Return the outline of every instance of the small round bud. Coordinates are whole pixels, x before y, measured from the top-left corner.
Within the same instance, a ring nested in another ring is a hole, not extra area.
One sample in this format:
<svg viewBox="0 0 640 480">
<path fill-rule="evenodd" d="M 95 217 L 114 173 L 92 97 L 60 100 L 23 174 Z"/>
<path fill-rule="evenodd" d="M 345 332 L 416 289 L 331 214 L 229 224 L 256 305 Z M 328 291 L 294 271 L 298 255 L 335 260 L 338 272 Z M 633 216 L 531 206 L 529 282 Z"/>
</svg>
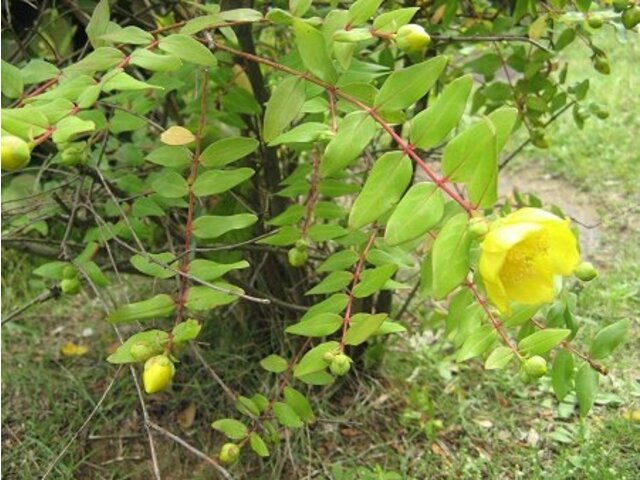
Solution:
<svg viewBox="0 0 640 480">
<path fill-rule="evenodd" d="M 613 0 L 613 5 L 615 13 L 616 12 L 621 12 L 626 9 L 629 4 L 629 0 Z"/>
<path fill-rule="evenodd" d="M 324 353 L 323 357 L 322 357 L 325 362 L 330 364 L 335 359 L 336 355 L 333 351 L 328 351 Z"/>
<path fill-rule="evenodd" d="M 611 68 L 609 62 L 606 57 L 598 55 L 595 58 L 593 62 L 594 64 L 594 68 L 600 73 L 604 75 L 609 75 L 611 72 Z"/>
<path fill-rule="evenodd" d="M 76 278 L 64 278 L 60 283 L 60 287 L 63 293 L 67 295 L 74 295 L 80 292 L 80 281 Z"/>
<path fill-rule="evenodd" d="M 76 142 L 70 144 L 63 149 L 61 153 L 60 159 L 60 163 L 67 166 L 74 166 L 84 162 L 86 155 L 86 142 Z"/>
<path fill-rule="evenodd" d="M 584 282 L 588 282 L 594 279 L 598 276 L 598 272 L 591 262 L 582 262 L 575 268 L 574 273 L 576 277 L 580 280 Z"/>
<path fill-rule="evenodd" d="M 589 17 L 587 22 L 590 27 L 594 29 L 598 29 L 602 27 L 604 22 L 601 16 L 592 16 L 590 17 Z"/>
<path fill-rule="evenodd" d="M 539 378 L 543 376 L 547 371 L 547 362 L 543 357 L 539 356 L 533 356 L 525 361 L 523 368 L 527 375 L 532 378 Z"/>
<path fill-rule="evenodd" d="M 489 230 L 489 225 L 487 221 L 484 217 L 475 217 L 470 220 L 469 225 L 469 232 L 476 236 L 481 237 L 487 234 Z"/>
<path fill-rule="evenodd" d="M 596 110 L 595 114 L 597 118 L 602 119 L 606 119 L 609 117 L 610 113 L 606 110 L 598 109 L 600 110 Z"/>
<path fill-rule="evenodd" d="M 301 250 L 295 247 L 288 251 L 288 259 L 291 266 L 296 267 L 303 267 L 306 263 L 308 258 L 308 254 L 306 250 Z"/>
<path fill-rule="evenodd" d="M 307 250 L 309 246 L 309 242 L 305 239 L 298 239 L 295 244 L 295 248 L 296 248 L 302 251 L 306 251 Z"/>
<path fill-rule="evenodd" d="M 25 167 L 29 164 L 31 157 L 31 149 L 28 143 L 18 137 L 11 135 L 3 135 L 1 139 L 1 166 L 2 170 L 11 171 L 16 171 Z"/>
<path fill-rule="evenodd" d="M 621 16 L 621 20 L 624 27 L 628 30 L 635 28 L 640 22 L 640 7 L 637 6 L 633 6 L 625 10 L 624 10 Z"/>
<path fill-rule="evenodd" d="M 168 388 L 175 373 L 175 366 L 166 355 L 157 355 L 150 358 L 145 362 L 143 374 L 143 382 L 144 388 L 147 394 L 151 394 L 162 391 Z"/>
<path fill-rule="evenodd" d="M 133 358 L 137 361 L 145 361 L 154 355 L 155 351 L 148 343 L 143 341 L 140 341 L 133 344 L 130 349 L 130 353 Z"/>
<path fill-rule="evenodd" d="M 238 460 L 240 452 L 239 446 L 233 443 L 227 443 L 222 446 L 218 457 L 221 463 L 225 465 L 230 465 L 234 463 Z"/>
<path fill-rule="evenodd" d="M 330 366 L 330 370 L 334 375 L 338 376 L 342 376 L 346 374 L 350 369 L 352 360 L 346 355 L 342 353 L 338 353 L 331 362 Z"/>
<path fill-rule="evenodd" d="M 73 279 L 78 277 L 78 273 L 76 269 L 76 268 L 71 265 L 67 265 L 63 270 L 62 274 L 64 279 Z"/>
<path fill-rule="evenodd" d="M 541 149 L 545 149 L 549 147 L 548 141 L 546 139 L 544 135 L 544 130 L 540 128 L 536 128 L 531 131 L 531 141 L 533 145 Z"/>
<path fill-rule="evenodd" d="M 409 24 L 403 26 L 398 29 L 395 39 L 397 45 L 402 51 L 409 52 L 417 52 L 421 51 L 428 46 L 431 40 L 429 35 L 422 26 L 415 24 Z"/>
</svg>

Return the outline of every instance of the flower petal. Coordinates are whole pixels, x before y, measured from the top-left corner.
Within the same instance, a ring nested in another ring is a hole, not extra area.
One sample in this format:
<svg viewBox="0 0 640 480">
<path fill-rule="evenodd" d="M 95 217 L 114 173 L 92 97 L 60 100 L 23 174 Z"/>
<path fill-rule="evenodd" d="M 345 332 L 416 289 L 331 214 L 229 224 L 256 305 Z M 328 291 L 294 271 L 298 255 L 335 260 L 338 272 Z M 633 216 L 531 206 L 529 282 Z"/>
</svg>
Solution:
<svg viewBox="0 0 640 480">
<path fill-rule="evenodd" d="M 497 252 L 506 251 L 529 236 L 540 232 L 544 229 L 540 224 L 534 223 L 511 223 L 509 224 L 500 224 L 490 230 L 483 241 L 481 246 L 483 250 Z"/>
</svg>

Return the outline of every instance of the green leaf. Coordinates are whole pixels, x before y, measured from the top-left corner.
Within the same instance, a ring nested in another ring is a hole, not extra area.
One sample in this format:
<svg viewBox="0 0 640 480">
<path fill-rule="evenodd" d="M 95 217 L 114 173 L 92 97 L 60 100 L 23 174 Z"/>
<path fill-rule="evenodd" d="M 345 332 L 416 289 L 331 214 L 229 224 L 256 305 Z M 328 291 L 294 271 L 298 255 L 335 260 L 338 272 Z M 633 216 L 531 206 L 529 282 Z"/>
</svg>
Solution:
<svg viewBox="0 0 640 480">
<path fill-rule="evenodd" d="M 243 423 L 239 421 L 234 419 L 227 418 L 214 421 L 211 425 L 212 428 L 221 432 L 229 438 L 233 440 L 239 440 L 243 439 L 247 436 L 248 432 L 247 427 Z"/>
<path fill-rule="evenodd" d="M 215 66 L 217 62 L 216 58 L 209 49 L 193 38 L 189 36 L 181 34 L 173 34 L 161 39 L 158 45 L 159 49 L 176 56 L 184 61 L 205 66 Z"/>
<path fill-rule="evenodd" d="M 297 47 L 303 62 L 308 71 L 322 80 L 332 84 L 336 83 L 337 77 L 337 73 L 333 65 L 324 37 L 322 33 L 305 21 L 298 19 L 293 19 L 293 24 Z"/>
<path fill-rule="evenodd" d="M 618 346 L 624 342 L 628 332 L 630 323 L 628 319 L 624 319 L 614 323 L 604 328 L 597 333 L 591 344 L 591 356 L 595 359 L 601 359 L 610 355 Z"/>
<path fill-rule="evenodd" d="M 164 267 L 140 254 L 137 254 L 130 258 L 130 263 L 139 271 L 150 276 L 163 279 L 167 279 L 176 275 L 175 271 Z M 163 252 L 165 253 L 147 254 L 147 256 L 156 261 L 166 265 L 175 267 L 175 265 L 170 265 L 175 262 L 175 255 L 170 252 Z"/>
<path fill-rule="evenodd" d="M 284 390 L 285 403 L 290 406 L 293 410 L 300 418 L 304 422 L 308 424 L 315 422 L 316 419 L 309 402 L 305 395 L 291 387 L 287 386 Z"/>
<path fill-rule="evenodd" d="M 256 404 L 250 399 L 241 395 L 237 397 L 235 405 L 236 409 L 242 414 L 249 416 L 256 416 L 256 417 L 260 415 L 260 410 Z"/>
<path fill-rule="evenodd" d="M 299 228 L 294 226 L 284 226 L 272 235 L 257 241 L 256 243 L 269 245 L 276 246 L 286 246 L 295 244 L 297 240 L 301 239 L 301 233 Z"/>
<path fill-rule="evenodd" d="M 121 43 L 137 45 L 147 45 L 154 41 L 154 36 L 139 27 L 133 26 L 127 26 L 117 30 L 113 30 L 100 36 L 99 39 L 112 43 Z"/>
<path fill-rule="evenodd" d="M 509 327 L 518 326 L 523 324 L 530 320 L 540 309 L 540 305 L 515 305 L 512 309 L 511 314 L 504 319 L 502 323 L 505 327 Z"/>
<path fill-rule="evenodd" d="M 323 358 L 324 354 L 330 351 L 336 350 L 340 343 L 332 341 L 318 345 L 310 350 L 303 356 L 294 369 L 294 377 L 298 378 L 321 371 L 327 368 L 328 364 Z"/>
<path fill-rule="evenodd" d="M 559 344 L 567 337 L 571 334 L 571 330 L 567 329 L 561 329 L 550 328 L 538 331 L 526 337 L 519 342 L 518 347 L 523 354 L 530 355 L 539 355 L 547 352 Z"/>
<path fill-rule="evenodd" d="M 574 364 L 574 359 L 572 354 L 565 350 L 559 350 L 554 359 L 551 374 L 551 378 L 552 386 L 558 400 L 558 401 L 562 401 L 565 397 L 573 388 Z"/>
<path fill-rule="evenodd" d="M 271 354 L 260 361 L 261 367 L 269 372 L 278 373 L 284 372 L 288 367 L 288 361 L 282 357 L 275 354 Z"/>
<path fill-rule="evenodd" d="M 172 170 L 163 170 L 155 178 L 151 184 L 151 188 L 162 197 L 167 198 L 181 198 L 185 196 L 189 193 L 189 186 L 187 180 L 180 174 Z"/>
<path fill-rule="evenodd" d="M 258 148 L 259 142 L 253 138 L 245 137 L 228 137 L 217 141 L 208 146 L 201 154 L 200 160 L 203 165 L 208 168 L 219 168 L 242 158 L 253 152 Z"/>
<path fill-rule="evenodd" d="M 354 250 L 342 250 L 328 257 L 323 263 L 318 266 L 317 271 L 321 273 L 347 269 L 354 265 L 360 256 Z"/>
<path fill-rule="evenodd" d="M 125 54 L 119 49 L 112 47 L 99 47 L 87 55 L 79 61 L 70 65 L 64 69 L 66 76 L 82 74 L 89 75 L 93 75 L 99 71 L 105 71 L 117 66 L 124 60 Z M 114 76 L 116 72 L 121 72 L 121 69 L 117 69 L 109 74 Z"/>
<path fill-rule="evenodd" d="M 1 79 L 0 83 L 2 94 L 9 98 L 13 99 L 18 98 L 22 95 L 24 87 L 23 79 L 20 70 L 2 59 L 0 73 Z"/>
<path fill-rule="evenodd" d="M 444 56 L 439 56 L 432 59 L 405 68 L 392 73 L 384 83 L 375 97 L 374 108 L 384 111 L 394 111 L 404 109 L 412 105 L 426 94 L 435 83 L 444 70 L 447 64 L 447 58 Z"/>
<path fill-rule="evenodd" d="M 285 211 L 275 217 L 271 219 L 267 222 L 268 225 L 277 226 L 293 225 L 298 223 L 304 216 L 306 212 L 305 206 L 299 204 L 289 205 Z"/>
<path fill-rule="evenodd" d="M 484 326 L 467 337 L 457 354 L 456 359 L 457 362 L 462 362 L 474 357 L 481 355 L 491 347 L 497 338 L 497 331 L 491 326 Z"/>
<path fill-rule="evenodd" d="M 292 122 L 299 113 L 305 101 L 305 83 L 302 78 L 292 76 L 286 78 L 276 86 L 266 106 L 264 117 L 263 136 L 264 141 L 268 143 L 282 133 L 287 126 Z"/>
<path fill-rule="evenodd" d="M 137 49 L 130 55 L 130 64 L 152 71 L 165 72 L 177 70 L 182 66 L 182 61 L 177 56 L 168 54 L 166 55 L 158 54 L 145 49 Z"/>
<path fill-rule="evenodd" d="M 106 75 L 103 79 L 102 87 L 105 92 L 110 92 L 115 90 L 122 91 L 133 91 L 151 89 L 162 89 L 162 87 L 143 82 L 121 71 L 117 71 L 110 75 Z"/>
<path fill-rule="evenodd" d="M 340 237 L 347 235 L 349 232 L 345 228 L 338 225 L 332 224 L 316 224 L 309 228 L 308 233 L 309 239 L 315 242 L 324 242 Z"/>
<path fill-rule="evenodd" d="M 304 321 L 317 315 L 323 313 L 341 313 L 346 308 L 348 301 L 348 297 L 345 293 L 332 294 L 329 298 L 328 298 L 314 305 L 305 313 L 300 321 Z"/>
<path fill-rule="evenodd" d="M 338 127 L 337 133 L 328 144 L 320 165 L 320 172 L 323 177 L 330 176 L 337 173 L 342 173 L 346 167 L 350 165 L 362 152 L 372 139 L 376 132 L 376 123 L 367 112 L 358 111 L 347 114 Z"/>
<path fill-rule="evenodd" d="M 359 229 L 368 224 L 373 222 L 386 213 L 399 201 L 411 180 L 413 170 L 411 160 L 401 152 L 393 151 L 384 154 L 375 162 L 365 183 L 351 210 L 348 223 L 350 228 Z"/>
<path fill-rule="evenodd" d="M 230 271 L 240 269 L 244 269 L 250 266 L 249 262 L 243 260 L 231 263 L 218 263 L 213 261 L 201 259 L 194 259 L 189 265 L 189 274 L 203 281 L 210 281 L 218 279 Z"/>
<path fill-rule="evenodd" d="M 403 197 L 393 212 L 387 223 L 384 239 L 388 245 L 394 246 L 423 236 L 439 222 L 444 212 L 444 201 L 441 191 L 431 182 L 422 182 L 412 186 Z"/>
<path fill-rule="evenodd" d="M 173 146 L 165 145 L 157 148 L 147 155 L 146 160 L 159 165 L 172 168 L 185 168 L 191 164 L 192 160 L 192 155 L 189 149 L 182 146 Z"/>
<path fill-rule="evenodd" d="M 376 333 L 389 315 L 385 313 L 376 314 L 358 313 L 351 318 L 345 339 L 345 343 L 348 345 L 359 345 L 363 343 Z"/>
<path fill-rule="evenodd" d="M 216 290 L 208 286 L 194 286 L 189 288 L 187 295 L 186 305 L 188 309 L 196 311 L 202 311 L 211 309 L 229 304 L 239 299 L 238 295 L 243 293 L 243 289 L 230 284 L 222 282 L 217 282 L 212 284 L 226 291 Z"/>
<path fill-rule="evenodd" d="M 407 8 L 401 8 L 380 14 L 374 19 L 373 26 L 374 30 L 383 33 L 392 33 L 396 32 L 398 28 L 409 23 L 415 14 L 419 9 L 419 7 L 411 7 Z"/>
<path fill-rule="evenodd" d="M 364 270 L 361 274 L 358 283 L 353 289 L 353 295 L 357 298 L 364 298 L 372 295 L 384 287 L 388 280 L 394 275 L 398 268 L 398 266 L 394 264 L 387 264 L 377 268 Z"/>
<path fill-rule="evenodd" d="M 115 324 L 119 324 L 156 318 L 163 318 L 171 316 L 174 312 L 176 307 L 175 302 L 168 294 L 158 294 L 152 298 L 144 301 L 124 305 L 112 312 L 107 316 L 107 320 L 111 323 Z"/>
<path fill-rule="evenodd" d="M 159 330 L 150 330 L 148 331 L 140 332 L 133 335 L 117 348 L 117 350 L 106 359 L 110 363 L 114 364 L 135 363 L 141 361 L 132 356 L 130 351 L 132 346 L 140 342 L 145 343 L 151 349 L 154 354 L 158 354 L 162 353 L 168 340 L 168 336 L 167 332 Z"/>
<path fill-rule="evenodd" d="M 95 128 L 94 122 L 90 121 L 82 120 L 76 116 L 71 116 L 63 119 L 57 123 L 55 130 L 52 136 L 53 141 L 59 144 L 68 142 L 79 135 L 93 131 Z"/>
<path fill-rule="evenodd" d="M 279 423 L 285 427 L 290 428 L 299 428 L 304 426 L 304 423 L 296 413 L 290 406 L 283 402 L 276 402 L 273 406 L 273 411 L 275 416 Z"/>
<path fill-rule="evenodd" d="M 466 213 L 460 213 L 450 218 L 437 236 L 432 249 L 432 264 L 433 282 L 432 286 L 434 299 L 442 299 L 466 279 L 470 266 L 470 258 L 469 254 L 471 243 L 471 237 L 468 231 L 468 217 Z"/>
<path fill-rule="evenodd" d="M 219 14 L 211 14 L 190 19 L 180 30 L 180 34 L 192 35 L 206 29 L 210 29 L 215 27 L 222 23 L 226 23 Z"/>
<path fill-rule="evenodd" d="M 186 342 L 195 339 L 198 335 L 201 330 L 202 326 L 197 320 L 193 319 L 189 319 L 185 321 L 178 324 L 174 327 L 172 331 L 173 337 L 173 342 Z"/>
<path fill-rule="evenodd" d="M 335 271 L 330 274 L 314 287 L 305 293 L 305 295 L 314 295 L 332 293 L 346 288 L 352 280 L 353 276 L 351 272 L 343 271 Z"/>
<path fill-rule="evenodd" d="M 159 216 L 164 216 L 165 212 L 156 202 L 149 198 L 142 197 L 135 200 L 133 205 L 132 212 L 132 216 L 136 217 Z"/>
<path fill-rule="evenodd" d="M 591 368 L 589 364 L 585 363 L 577 372 L 575 380 L 575 389 L 581 416 L 586 416 L 592 407 L 598 390 L 599 377 L 597 372 Z"/>
<path fill-rule="evenodd" d="M 303 382 L 309 385 L 324 386 L 334 383 L 335 379 L 332 375 L 325 371 L 320 371 L 299 377 L 298 379 Z"/>
<path fill-rule="evenodd" d="M 31 84 L 40 83 L 53 78 L 60 74 L 60 70 L 55 65 L 40 59 L 34 58 L 27 63 L 27 65 L 21 69 L 20 73 L 24 84 L 28 85 Z"/>
<path fill-rule="evenodd" d="M 48 278 L 58 280 L 64 279 L 63 272 L 66 267 L 72 265 L 68 262 L 58 261 L 51 261 L 53 262 L 48 262 L 40 266 L 33 270 L 33 274 L 44 278 Z"/>
<path fill-rule="evenodd" d="M 509 347 L 501 346 L 493 350 L 486 360 L 484 366 L 486 370 L 498 369 L 502 369 L 506 367 L 513 357 L 514 355 L 513 351 Z"/>
<path fill-rule="evenodd" d="M 473 83 L 472 75 L 466 75 L 455 80 L 446 86 L 444 90 L 428 108 L 415 116 L 411 123 L 410 138 L 412 144 L 419 148 L 428 149 L 438 145 L 459 122 L 463 114 Z"/>
<path fill-rule="evenodd" d="M 261 457 L 267 457 L 270 455 L 266 444 L 262 438 L 255 432 L 250 433 L 250 444 L 251 448 L 255 453 Z"/>
<path fill-rule="evenodd" d="M 338 330 L 342 325 L 342 317 L 334 313 L 323 313 L 313 317 L 309 318 L 290 326 L 286 329 L 286 333 L 311 337 L 320 337 L 332 334 Z"/>
<path fill-rule="evenodd" d="M 348 25 L 353 26 L 361 25 L 369 20 L 376 12 L 383 0 L 356 0 L 350 7 L 348 11 Z"/>
<path fill-rule="evenodd" d="M 225 192 L 244 182 L 255 173 L 253 169 L 249 168 L 241 168 L 230 170 L 215 170 L 207 171 L 199 175 L 192 187 L 193 193 L 197 196 L 202 196 L 213 195 Z"/>
<path fill-rule="evenodd" d="M 253 9 L 247 8 L 239 8 L 237 9 L 233 9 L 220 11 L 219 14 L 226 22 L 257 22 L 263 19 L 262 14 L 258 11 Z"/>
<path fill-rule="evenodd" d="M 330 127 L 323 123 L 311 122 L 305 122 L 278 136 L 269 142 L 269 146 L 276 146 L 281 144 L 310 143 L 320 139 L 326 136 L 330 133 Z"/>
<path fill-rule="evenodd" d="M 208 239 L 212 239 L 217 238 L 230 231 L 247 228 L 257 222 L 258 218 L 252 214 L 237 214 L 235 215 L 222 216 L 206 215 L 197 218 L 193 223 L 193 233 L 197 238 Z"/>
<path fill-rule="evenodd" d="M 94 9 L 88 24 L 85 29 L 88 38 L 92 46 L 95 48 L 99 47 L 105 43 L 105 41 L 100 39 L 101 36 L 106 33 L 109 26 L 110 15 L 109 0 L 101 0 Z"/>
<path fill-rule="evenodd" d="M 39 136 L 45 132 L 49 125 L 47 117 L 43 114 L 32 108 L 21 108 L 17 109 L 1 109 L 2 127 L 3 130 L 24 139 L 28 139 Z"/>
</svg>

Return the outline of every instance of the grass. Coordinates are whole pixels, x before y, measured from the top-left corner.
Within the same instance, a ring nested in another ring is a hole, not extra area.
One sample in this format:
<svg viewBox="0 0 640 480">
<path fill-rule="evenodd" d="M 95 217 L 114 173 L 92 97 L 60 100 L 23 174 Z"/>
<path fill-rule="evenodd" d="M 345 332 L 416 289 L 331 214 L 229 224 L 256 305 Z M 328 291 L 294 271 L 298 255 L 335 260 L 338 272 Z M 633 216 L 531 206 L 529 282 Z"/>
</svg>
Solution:
<svg viewBox="0 0 640 480">
<path fill-rule="evenodd" d="M 574 79 L 592 78 L 592 98 L 608 107 L 612 116 L 606 121 L 590 119 L 581 131 L 567 114 L 549 130 L 550 150 L 527 149 L 510 169 L 524 173 L 534 164 L 562 179 L 567 197 L 578 189 L 587 191 L 602 219 L 598 247 L 592 256 L 603 275 L 581 289 L 578 316 L 584 330 L 579 337 L 588 339 L 597 328 L 621 318 L 632 318 L 632 338 L 607 362 L 612 373 L 604 382 L 592 415 L 583 421 L 578 418 L 571 402 L 558 405 L 545 382 L 535 388 L 521 384 L 512 372 L 484 373 L 477 363 L 457 364 L 451 358 L 452 351 L 436 329 L 429 328 L 391 343 L 382 363 L 382 376 L 355 371 L 341 388 L 330 389 L 326 398 L 318 399 L 318 415 L 322 420 L 312 431 L 285 439 L 281 454 L 260 467 L 252 463 L 243 474 L 251 478 L 284 478 L 308 475 L 339 480 L 414 478 L 451 479 L 499 478 L 592 479 L 633 479 L 640 468 L 640 427 L 625 418 L 622 412 L 640 409 L 638 319 L 640 288 L 640 249 L 638 200 L 640 193 L 640 99 L 634 89 L 640 82 L 640 41 L 618 48 L 602 33 L 599 41 L 610 54 L 614 73 L 607 77 L 594 73 L 579 46 L 568 51 Z M 2 328 L 3 473 L 7 478 L 36 479 L 88 416 L 117 369 L 102 361 L 116 338 L 103 320 L 99 305 L 84 295 L 36 307 L 24 317 Z M 83 478 L 141 479 L 150 477 L 146 438 L 141 433 L 138 403 L 129 373 L 125 369 L 85 434 L 73 444 L 50 478 L 62 479 Z M 163 395 L 149 402 L 151 416 L 206 452 L 214 456 L 221 440 L 208 430 L 210 421 L 232 411 L 230 404 L 201 367 L 190 359 L 180 366 L 175 395 Z M 208 361 L 230 377 L 232 387 L 259 386 L 251 352 L 230 351 L 240 335 L 251 341 L 247 328 L 226 322 L 209 326 L 203 337 L 213 345 L 206 349 Z M 8 312 L 42 290 L 44 284 L 28 281 L 31 264 L 24 256 L 4 256 L 2 285 L 3 309 Z M 164 438 L 156 436 L 161 467 L 172 478 L 211 478 L 207 466 Z M 66 340 L 91 346 L 89 355 L 78 358 L 63 358 L 58 351 Z M 191 402 L 197 408 L 194 424 L 180 426 L 179 415 Z"/>
</svg>

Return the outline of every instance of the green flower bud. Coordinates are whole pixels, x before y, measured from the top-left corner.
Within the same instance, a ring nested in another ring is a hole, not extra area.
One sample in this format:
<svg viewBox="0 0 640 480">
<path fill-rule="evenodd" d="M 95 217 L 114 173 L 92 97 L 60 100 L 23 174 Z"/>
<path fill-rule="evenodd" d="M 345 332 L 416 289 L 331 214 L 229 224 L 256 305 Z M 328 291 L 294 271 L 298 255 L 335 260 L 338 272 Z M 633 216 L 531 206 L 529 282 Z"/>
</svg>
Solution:
<svg viewBox="0 0 640 480">
<path fill-rule="evenodd" d="M 397 45 L 402 51 L 409 52 L 417 52 L 421 51 L 428 46 L 431 40 L 429 35 L 422 26 L 415 24 L 409 24 L 403 26 L 398 29 L 395 39 Z"/>
<path fill-rule="evenodd" d="M 342 376 L 346 374 L 350 369 L 352 360 L 346 354 L 340 353 L 335 356 L 331 362 L 330 366 L 330 370 L 334 375 L 338 376 Z"/>
<path fill-rule="evenodd" d="M 76 278 L 64 278 L 60 283 L 60 287 L 63 293 L 67 295 L 74 295 L 80 292 L 80 281 Z"/>
<path fill-rule="evenodd" d="M 637 26 L 640 22 L 640 7 L 636 6 L 625 9 L 621 16 L 622 23 L 627 30 L 630 30 Z"/>
<path fill-rule="evenodd" d="M 597 118 L 602 119 L 607 119 L 609 116 L 610 115 L 608 111 L 600 109 L 598 110 L 596 110 L 595 114 Z"/>
<path fill-rule="evenodd" d="M 295 247 L 300 250 L 302 251 L 306 251 L 308 249 L 309 245 L 308 241 L 306 239 L 302 239 L 297 240 L 295 244 Z"/>
<path fill-rule="evenodd" d="M 153 394 L 167 389 L 170 385 L 175 372 L 175 366 L 166 355 L 157 355 L 150 358 L 145 362 L 143 374 L 143 382 L 144 388 L 147 394 Z"/>
<path fill-rule="evenodd" d="M 487 221 L 484 217 L 475 217 L 470 220 L 469 225 L 469 232 L 476 236 L 481 237 L 487 234 L 489 230 L 489 225 Z"/>
<path fill-rule="evenodd" d="M 60 163 L 67 166 L 74 166 L 84 162 L 86 155 L 86 142 L 76 142 L 68 145 L 62 150 L 60 159 Z"/>
<path fill-rule="evenodd" d="M 613 0 L 613 3 L 614 11 L 619 12 L 621 12 L 626 9 L 629 4 L 629 0 Z"/>
<path fill-rule="evenodd" d="M 67 265 L 63 270 L 62 274 L 64 279 L 74 279 L 78 277 L 78 273 L 76 269 L 76 268 L 71 265 Z"/>
<path fill-rule="evenodd" d="M 584 282 L 588 282 L 594 279 L 598 276 L 598 272 L 591 262 L 582 262 L 575 268 L 574 273 L 576 277 L 580 280 Z"/>
<path fill-rule="evenodd" d="M 233 443 L 227 443 L 222 446 L 218 457 L 221 463 L 225 465 L 230 465 L 234 463 L 238 460 L 240 452 L 239 446 Z"/>
<path fill-rule="evenodd" d="M 594 62 L 594 68 L 600 73 L 604 75 L 609 75 L 611 72 L 611 68 L 609 62 L 606 57 L 599 55 L 595 57 Z"/>
<path fill-rule="evenodd" d="M 137 361 L 147 361 L 150 357 L 154 355 L 155 351 L 148 343 L 143 341 L 140 341 L 133 344 L 130 349 L 130 353 L 133 358 Z"/>
<path fill-rule="evenodd" d="M 28 143 L 18 137 L 11 135 L 3 135 L 1 139 L 1 166 L 2 170 L 11 171 L 21 170 L 29 164 L 31 157 L 31 149 Z"/>
<path fill-rule="evenodd" d="M 327 363 L 332 363 L 336 356 L 336 354 L 332 351 L 327 351 L 323 356 L 323 360 Z"/>
<path fill-rule="evenodd" d="M 543 376 L 547 371 L 547 362 L 543 357 L 539 356 L 533 356 L 525 361 L 523 368 L 525 372 L 529 377 L 534 378 L 539 378 Z"/>
<path fill-rule="evenodd" d="M 306 264 L 308 258 L 308 254 L 306 250 L 301 250 L 295 247 L 288 251 L 288 259 L 291 266 L 296 267 L 301 267 Z"/>
<path fill-rule="evenodd" d="M 601 16 L 592 16 L 590 17 L 589 17 L 587 22 L 590 27 L 594 29 L 598 29 L 602 27 L 604 22 Z"/>
</svg>

